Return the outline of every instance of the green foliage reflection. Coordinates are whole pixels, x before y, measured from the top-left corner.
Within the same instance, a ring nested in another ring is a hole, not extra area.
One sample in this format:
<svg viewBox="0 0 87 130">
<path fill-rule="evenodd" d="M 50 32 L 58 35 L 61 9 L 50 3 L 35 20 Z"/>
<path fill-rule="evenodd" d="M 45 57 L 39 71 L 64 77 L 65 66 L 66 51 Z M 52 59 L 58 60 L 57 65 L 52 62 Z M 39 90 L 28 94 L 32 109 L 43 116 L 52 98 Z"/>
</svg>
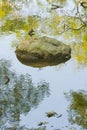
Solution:
<svg viewBox="0 0 87 130">
<path fill-rule="evenodd" d="M 32 82 L 32 79 L 30 75 L 29 74 L 23 75 L 18 75 L 14 72 L 11 70 L 11 66 L 9 61 L 1 60 L 0 61 L 0 126 L 1 130 L 8 122 L 9 125 L 12 124 L 12 126 L 18 126 L 20 119 L 20 115 L 23 114 L 27 114 L 31 109 L 32 108 L 36 108 L 44 98 L 45 96 L 49 96 L 49 84 L 44 81 L 41 82 L 37 84 L 37 86 L 36 88 Z"/>
<path fill-rule="evenodd" d="M 9 34 L 10 33 L 15 33 L 17 37 L 22 37 L 23 36 L 22 33 L 24 32 L 25 35 L 24 36 L 30 37 L 28 35 L 28 31 L 32 29 L 32 28 L 36 29 L 38 26 L 38 20 L 32 16 L 30 16 L 24 19 L 25 18 L 20 18 L 19 16 L 19 18 L 15 16 L 14 18 L 8 19 L 5 21 L 4 26 L 3 24 L 0 28 L 1 28 L 1 33 L 5 32 L 5 33 Z"/>
<path fill-rule="evenodd" d="M 71 101 L 68 112 L 69 114 L 69 121 L 72 123 L 79 124 L 77 125 L 82 126 L 83 129 L 87 129 L 87 92 L 83 91 L 78 92 L 74 92 L 72 91 L 69 96 L 66 97 L 70 100 L 70 103 Z"/>
</svg>

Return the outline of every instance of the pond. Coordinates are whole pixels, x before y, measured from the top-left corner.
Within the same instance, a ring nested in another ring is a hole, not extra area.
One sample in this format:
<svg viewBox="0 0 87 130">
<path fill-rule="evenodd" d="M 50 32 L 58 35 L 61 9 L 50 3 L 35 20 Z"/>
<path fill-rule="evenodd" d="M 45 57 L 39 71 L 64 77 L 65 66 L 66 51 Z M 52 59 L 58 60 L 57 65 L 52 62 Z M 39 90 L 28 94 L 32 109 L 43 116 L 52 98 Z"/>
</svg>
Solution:
<svg viewBox="0 0 87 130">
<path fill-rule="evenodd" d="M 7 14 L 5 9 L 0 9 L 0 34 L 1 32 L 0 39 L 0 130 L 86 130 L 87 128 L 87 68 L 87 26 L 83 28 L 77 32 L 75 32 L 75 28 L 70 31 L 67 25 L 68 30 L 63 30 L 62 23 L 59 23 L 58 29 L 56 26 L 55 19 L 58 23 L 59 16 L 65 22 L 70 24 L 70 28 L 74 27 L 79 28 L 77 25 L 81 25 L 80 21 L 74 21 L 78 23 L 73 23 L 72 27 L 71 25 L 72 21 L 69 17 L 73 17 L 74 13 L 76 13 L 77 7 L 73 14 L 71 10 L 74 10 L 74 6 L 79 2 L 72 0 L 73 1 L 65 0 L 55 1 L 47 0 L 49 1 L 43 0 L 44 1 L 38 0 L 28 0 L 30 1 L 11 1 L 14 3 L 4 3 L 4 6 L 8 9 Z M 17 58 L 15 52 L 16 48 L 20 41 L 30 38 L 27 34 L 32 27 L 34 28 L 36 35 L 41 36 L 45 35 L 51 37 L 53 37 L 65 43 L 70 45 L 72 49 L 71 59 L 63 63 L 56 65 L 52 66 L 48 65 L 44 67 L 35 67 L 26 65 L 20 62 Z M 65 7 L 55 10 L 56 9 L 51 10 L 51 5 L 52 3 L 57 4 Z M 79 10 L 83 15 L 87 13 L 82 7 Z M 65 9 L 66 18 L 68 15 L 69 21 L 66 20 L 63 15 Z M 7 1 L 1 0 L 0 6 L 2 6 L 2 3 Z M 69 14 L 67 14 L 67 9 L 70 11 Z M 84 24 L 87 19 L 87 16 L 84 21 Z M 81 20 L 83 16 L 81 16 L 80 19 Z M 28 6 L 27 2 L 30 4 Z M 59 29 L 61 25 L 61 30 Z M 31 17 L 34 15 L 34 18 Z M 12 17 L 15 16 L 15 19 Z M 13 6 L 15 7 L 13 10 Z"/>
</svg>

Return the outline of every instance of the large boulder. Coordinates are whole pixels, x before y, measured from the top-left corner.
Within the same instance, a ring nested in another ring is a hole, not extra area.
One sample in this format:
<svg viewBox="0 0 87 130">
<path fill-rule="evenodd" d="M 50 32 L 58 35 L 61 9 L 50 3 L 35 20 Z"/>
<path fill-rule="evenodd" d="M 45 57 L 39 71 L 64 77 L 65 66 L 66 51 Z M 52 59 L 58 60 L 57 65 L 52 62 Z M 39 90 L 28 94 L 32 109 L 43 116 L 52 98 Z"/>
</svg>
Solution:
<svg viewBox="0 0 87 130">
<path fill-rule="evenodd" d="M 37 39 L 24 41 L 20 43 L 17 47 L 15 53 L 16 51 L 16 55 L 19 60 L 20 61 L 24 64 L 31 66 L 38 67 L 50 66 L 60 64 L 58 63 L 62 63 L 70 59 L 71 55 L 71 49 L 69 45 L 65 45 L 65 44 L 55 39 L 46 37 L 46 36 L 42 37 Z"/>
</svg>

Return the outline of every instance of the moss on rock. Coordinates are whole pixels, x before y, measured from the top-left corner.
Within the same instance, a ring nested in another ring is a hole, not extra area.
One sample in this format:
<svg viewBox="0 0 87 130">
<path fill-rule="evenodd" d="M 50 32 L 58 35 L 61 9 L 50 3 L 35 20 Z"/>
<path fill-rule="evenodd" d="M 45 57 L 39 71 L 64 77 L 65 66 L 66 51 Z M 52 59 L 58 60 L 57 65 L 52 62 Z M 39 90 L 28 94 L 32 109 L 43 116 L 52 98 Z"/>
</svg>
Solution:
<svg viewBox="0 0 87 130">
<path fill-rule="evenodd" d="M 60 63 L 62 63 L 68 60 L 69 58 L 70 60 L 71 54 L 71 49 L 69 45 L 65 45 L 65 44 L 55 39 L 46 37 L 45 35 L 44 37 L 42 37 L 37 39 L 24 41 L 19 44 L 16 49 L 16 55 L 19 60 L 24 64 L 36 67 L 43 67 L 48 65 L 48 66 L 52 65 L 56 65 Z"/>
</svg>

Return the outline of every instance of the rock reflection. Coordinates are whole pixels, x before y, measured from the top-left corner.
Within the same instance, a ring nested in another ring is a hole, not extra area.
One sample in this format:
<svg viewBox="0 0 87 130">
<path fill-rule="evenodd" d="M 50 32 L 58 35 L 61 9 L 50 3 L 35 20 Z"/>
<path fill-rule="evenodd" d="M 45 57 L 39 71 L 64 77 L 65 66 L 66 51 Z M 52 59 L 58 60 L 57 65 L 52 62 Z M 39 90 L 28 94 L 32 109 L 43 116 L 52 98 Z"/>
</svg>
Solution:
<svg viewBox="0 0 87 130">
<path fill-rule="evenodd" d="M 49 66 L 51 67 L 52 66 L 56 66 L 63 63 L 67 62 L 68 59 L 63 59 L 65 58 L 61 59 L 55 59 L 51 61 L 48 60 L 48 58 L 45 62 L 43 59 L 38 60 L 37 62 L 33 62 L 26 59 L 22 59 L 24 58 L 21 56 L 25 56 L 23 54 L 22 55 L 18 56 L 20 55 L 16 55 L 18 60 L 23 64 L 29 66 L 37 68 L 41 68 Z M 28 59 L 27 55 L 26 56 Z M 69 56 L 69 58 L 70 58 L 70 57 Z"/>
<path fill-rule="evenodd" d="M 32 108 L 36 108 L 44 98 L 45 96 L 49 96 L 49 84 L 44 81 L 43 81 L 39 83 L 38 84 L 36 88 L 32 82 L 32 79 L 30 75 L 29 74 L 23 75 L 18 75 L 14 72 L 11 70 L 11 66 L 10 62 L 2 59 L 1 61 L 0 59 L 0 128 L 3 129 L 8 126 L 16 128 L 19 127 L 20 115 L 23 114 L 27 114 L 31 109 Z M 8 83 L 6 85 L 5 77 L 6 76 L 10 79 Z"/>
<path fill-rule="evenodd" d="M 71 103 L 70 104 L 68 112 L 69 116 L 69 122 L 73 124 L 76 124 L 82 127 L 82 129 L 87 129 L 87 92 L 85 91 L 81 91 L 77 92 L 71 91 L 69 95 L 67 94 L 66 94 L 68 101 L 69 99 Z"/>
</svg>

